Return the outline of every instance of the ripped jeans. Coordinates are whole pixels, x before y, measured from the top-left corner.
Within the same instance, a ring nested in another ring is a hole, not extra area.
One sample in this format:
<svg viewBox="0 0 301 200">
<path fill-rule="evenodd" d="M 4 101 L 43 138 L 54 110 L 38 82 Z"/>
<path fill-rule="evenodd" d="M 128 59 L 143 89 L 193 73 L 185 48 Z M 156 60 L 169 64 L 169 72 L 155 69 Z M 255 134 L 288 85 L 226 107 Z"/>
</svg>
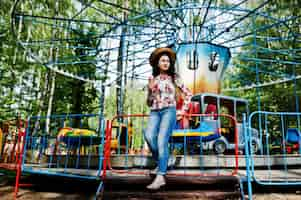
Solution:
<svg viewBox="0 0 301 200">
<path fill-rule="evenodd" d="M 155 110 L 151 111 L 149 118 L 148 125 L 145 134 L 145 139 L 152 153 L 152 157 L 156 162 L 159 169 L 157 173 L 161 175 L 165 175 L 167 170 L 168 164 L 169 153 L 168 144 L 169 138 L 175 126 L 176 122 L 176 107 L 166 107 L 168 108 L 163 108 L 159 110 Z"/>
</svg>

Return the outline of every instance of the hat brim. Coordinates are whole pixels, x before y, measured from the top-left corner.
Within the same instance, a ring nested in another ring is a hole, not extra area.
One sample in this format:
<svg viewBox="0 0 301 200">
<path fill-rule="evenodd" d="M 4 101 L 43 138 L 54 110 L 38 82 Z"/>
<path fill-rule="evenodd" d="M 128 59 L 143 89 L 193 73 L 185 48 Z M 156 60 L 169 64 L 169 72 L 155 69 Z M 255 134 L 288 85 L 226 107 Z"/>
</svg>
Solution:
<svg viewBox="0 0 301 200">
<path fill-rule="evenodd" d="M 176 53 L 170 48 L 164 47 L 160 47 L 162 48 L 158 48 L 154 50 L 151 54 L 149 58 L 150 65 L 153 67 L 154 67 L 158 64 L 158 60 L 161 55 L 163 54 L 167 54 L 171 60 L 170 62 L 174 64 L 176 59 Z"/>
</svg>

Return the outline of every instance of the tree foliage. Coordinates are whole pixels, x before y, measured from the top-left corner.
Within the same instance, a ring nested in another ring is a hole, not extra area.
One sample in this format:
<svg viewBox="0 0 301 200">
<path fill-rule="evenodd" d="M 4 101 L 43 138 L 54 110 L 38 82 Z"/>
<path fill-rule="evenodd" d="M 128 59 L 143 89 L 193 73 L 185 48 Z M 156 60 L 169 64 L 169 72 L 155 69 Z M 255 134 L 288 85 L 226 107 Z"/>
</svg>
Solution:
<svg viewBox="0 0 301 200">
<path fill-rule="evenodd" d="M 301 46 L 299 41 L 301 32 L 300 25 L 301 21 L 300 16 L 301 12 L 298 8 L 300 1 L 297 0 L 293 1 L 274 1 L 266 5 L 263 9 L 268 17 L 263 18 L 259 15 L 255 15 L 247 19 L 245 24 L 252 24 L 242 28 L 248 32 L 251 30 L 258 30 L 244 39 L 243 43 L 250 44 L 242 47 L 239 54 L 233 58 L 233 68 L 228 71 L 225 77 L 224 84 L 224 88 L 230 87 L 235 88 L 250 86 L 255 86 L 251 89 L 234 91 L 226 93 L 229 95 L 243 97 L 251 101 L 251 110 L 284 111 L 289 112 L 300 111 L 300 106 L 298 111 L 297 103 L 300 105 L 301 83 L 300 79 L 294 80 L 293 78 L 301 74 L 300 64 L 290 64 L 293 63 L 300 63 L 301 55 L 299 50 Z M 260 87 L 255 87 L 257 83 L 258 85 L 275 81 L 285 79 L 292 79 L 291 81 Z M 269 26 L 278 22 L 274 19 L 282 19 L 283 22 L 270 27 Z M 264 1 L 250 4 L 254 7 Z M 296 17 L 296 19 L 291 20 L 285 20 Z"/>
<path fill-rule="evenodd" d="M 26 18 L 11 19 L 11 12 L 15 1 L 7 0 L 0 0 L 0 120 L 8 120 L 20 114 L 23 118 L 34 115 L 46 115 L 50 103 L 52 107 L 51 113 L 56 114 L 87 113 L 95 113 L 99 112 L 101 92 L 99 86 L 55 73 L 32 58 L 28 49 L 23 49 L 17 42 L 19 38 L 28 43 L 32 43 L 30 47 L 32 51 L 37 52 L 46 64 L 55 66 L 59 69 L 92 79 L 101 80 L 107 79 L 110 74 L 99 74 L 96 60 L 104 58 L 93 54 L 93 50 L 106 45 L 98 36 L 102 33 L 109 30 L 116 24 L 120 24 L 126 12 L 130 21 L 135 16 L 147 13 L 153 7 L 168 7 L 179 6 L 183 1 L 161 1 L 129 0 L 127 6 L 124 1 L 109 1 L 117 5 L 113 10 L 111 6 L 93 0 L 94 7 L 102 7 L 103 13 L 96 9 L 82 9 L 92 1 L 80 1 L 81 4 L 74 4 L 75 1 L 69 0 L 52 1 L 46 0 L 27 0 L 16 11 L 37 16 L 47 16 L 59 18 L 73 18 L 79 22 L 73 24 L 67 21 Z M 285 78 L 291 78 L 301 74 L 300 64 L 296 65 L 289 64 L 280 61 L 301 62 L 300 48 L 301 18 L 298 17 L 267 29 L 262 28 L 274 23 L 276 19 L 285 19 L 296 16 L 300 16 L 301 12 L 299 8 L 300 0 L 280 1 L 275 0 L 265 6 L 262 11 L 271 17 L 264 18 L 259 15 L 252 15 L 239 25 L 239 29 L 248 32 L 255 30 L 253 34 L 245 38 L 243 42 L 250 45 L 243 46 L 237 56 L 233 57 L 233 68 L 227 72 L 224 81 L 224 87 L 232 87 L 236 88 L 258 83 L 269 82 Z M 257 110 L 260 104 L 261 110 L 280 111 L 296 111 L 296 102 L 299 101 L 301 80 L 300 79 L 278 84 L 246 90 L 242 90 L 226 93 L 232 96 L 246 97 L 251 103 L 251 110 Z M 130 87 L 130 83 L 124 90 L 125 96 L 124 113 L 148 113 L 145 104 L 145 92 L 133 88 L 142 88 L 141 83 L 137 83 Z M 106 92 L 105 101 L 105 117 L 109 118 L 116 114 L 116 95 L 113 86 Z M 108 21 L 113 22 L 108 24 L 84 23 L 79 20 L 94 21 Z M 135 21 L 136 25 L 147 23 L 147 18 L 140 18 Z M 254 8 L 264 1 L 250 1 L 249 6 Z M 162 20 L 173 20 L 179 13 L 172 12 L 169 19 L 158 19 L 158 23 Z M 15 24 L 15 30 L 14 35 L 10 26 L 13 19 Z M 195 24 L 200 24 L 203 18 L 195 17 Z M 217 1 L 220 5 L 227 6 L 229 1 Z M 55 81 L 54 93 L 51 94 L 51 82 Z M 44 44 L 34 45 L 33 41 L 43 40 Z M 64 48 L 52 48 L 55 46 L 64 46 Z M 57 40 L 63 37 L 67 40 Z M 52 95 L 53 101 L 48 101 Z M 124 8 L 128 6 L 128 13 Z M 74 18 L 74 12 L 78 14 Z M 87 62 L 93 60 L 96 62 Z"/>
</svg>

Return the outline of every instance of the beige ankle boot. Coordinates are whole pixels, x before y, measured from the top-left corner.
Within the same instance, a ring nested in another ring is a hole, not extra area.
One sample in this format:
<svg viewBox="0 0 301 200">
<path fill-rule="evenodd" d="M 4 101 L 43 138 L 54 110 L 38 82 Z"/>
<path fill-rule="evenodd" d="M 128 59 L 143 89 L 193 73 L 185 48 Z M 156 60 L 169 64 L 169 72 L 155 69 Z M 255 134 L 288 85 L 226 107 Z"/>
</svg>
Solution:
<svg viewBox="0 0 301 200">
<path fill-rule="evenodd" d="M 147 189 L 152 190 L 156 190 L 160 189 L 160 187 L 164 186 L 166 184 L 165 179 L 163 175 L 157 175 L 153 182 L 149 185 L 148 184 Z"/>
</svg>

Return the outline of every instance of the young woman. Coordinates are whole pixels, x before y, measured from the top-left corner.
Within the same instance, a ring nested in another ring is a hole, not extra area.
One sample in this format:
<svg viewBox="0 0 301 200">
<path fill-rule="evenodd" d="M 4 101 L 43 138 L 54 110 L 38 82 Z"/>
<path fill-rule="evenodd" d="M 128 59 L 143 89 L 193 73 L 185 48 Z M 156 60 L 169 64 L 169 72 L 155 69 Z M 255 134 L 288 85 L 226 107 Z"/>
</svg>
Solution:
<svg viewBox="0 0 301 200">
<path fill-rule="evenodd" d="M 150 56 L 149 60 L 153 70 L 148 85 L 148 90 L 147 103 L 151 110 L 147 129 L 145 135 L 145 139 L 147 142 L 152 153 L 153 159 L 157 162 L 156 177 L 151 184 L 146 187 L 151 190 L 156 190 L 165 185 L 166 184 L 164 174 L 165 176 L 167 170 L 169 153 L 168 146 L 168 141 L 176 122 L 176 110 L 177 98 L 180 94 L 178 93 L 184 94 L 184 103 L 181 110 L 178 114 L 182 113 L 186 110 L 188 110 L 188 104 L 192 95 L 190 91 L 182 84 L 179 77 L 175 72 L 175 66 L 176 54 L 171 48 L 157 48 Z"/>
</svg>

